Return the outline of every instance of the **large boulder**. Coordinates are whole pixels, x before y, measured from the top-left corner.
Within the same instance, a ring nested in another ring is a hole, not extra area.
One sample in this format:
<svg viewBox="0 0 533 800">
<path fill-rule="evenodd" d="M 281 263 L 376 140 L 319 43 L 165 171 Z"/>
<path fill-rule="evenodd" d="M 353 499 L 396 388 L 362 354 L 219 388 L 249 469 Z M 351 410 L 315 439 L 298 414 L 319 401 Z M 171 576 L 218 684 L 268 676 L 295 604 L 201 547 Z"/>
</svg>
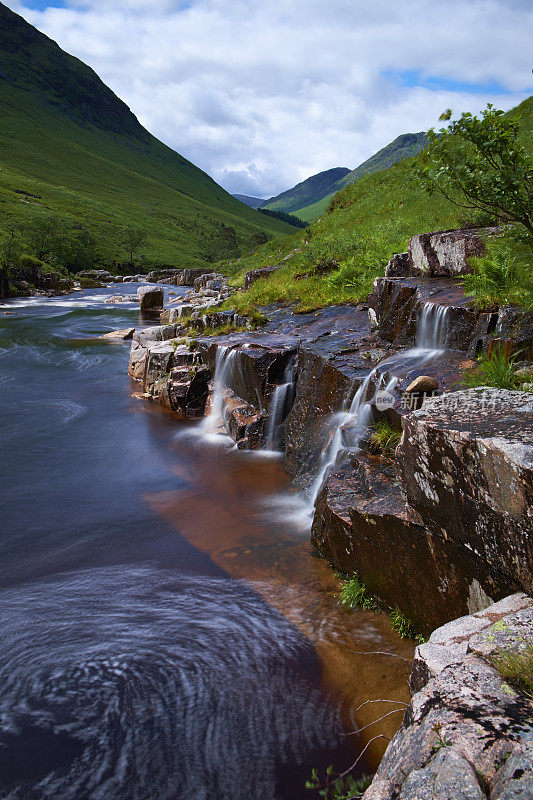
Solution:
<svg viewBox="0 0 533 800">
<path fill-rule="evenodd" d="M 162 309 L 164 305 L 164 291 L 161 287 L 148 286 L 143 287 L 139 287 L 137 291 L 137 299 L 139 303 L 141 311 L 150 311 L 154 312 Z"/>
<path fill-rule="evenodd" d="M 499 227 L 477 229 L 454 230 L 420 234 L 411 238 L 409 242 L 409 259 L 410 273 L 415 275 L 438 276 L 455 276 L 471 272 L 469 258 L 485 255 L 486 249 L 486 242 L 488 238 L 501 235 L 502 231 Z"/>
<path fill-rule="evenodd" d="M 522 648 L 533 637 L 533 606 L 531 598 L 516 594 L 480 612 L 455 620 L 434 632 L 427 643 L 417 648 L 410 681 L 414 694 L 401 726 L 389 745 L 372 783 L 363 796 L 363 800 L 482 800 L 489 797 L 493 800 L 517 800 L 530 797 L 533 777 L 533 705 L 529 697 L 505 682 L 489 660 L 500 651 L 511 651 Z"/>
<path fill-rule="evenodd" d="M 495 570 L 515 581 L 527 591 L 533 591 L 533 394 L 488 388 L 477 388 L 443 395 L 426 400 L 423 408 L 404 417 L 402 439 L 396 453 L 400 477 L 407 501 L 430 529 L 478 555 Z"/>
</svg>

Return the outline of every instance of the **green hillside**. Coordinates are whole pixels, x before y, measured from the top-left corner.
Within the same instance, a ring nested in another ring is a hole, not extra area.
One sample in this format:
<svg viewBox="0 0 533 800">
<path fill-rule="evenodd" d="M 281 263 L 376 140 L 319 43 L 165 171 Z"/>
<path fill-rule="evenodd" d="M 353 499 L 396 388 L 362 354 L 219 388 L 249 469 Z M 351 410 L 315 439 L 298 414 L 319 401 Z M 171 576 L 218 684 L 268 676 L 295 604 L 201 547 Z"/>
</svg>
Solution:
<svg viewBox="0 0 533 800">
<path fill-rule="evenodd" d="M 330 202 L 334 195 L 346 186 L 354 182 L 365 175 L 388 169 L 400 161 L 413 156 L 420 152 L 426 144 L 426 135 L 422 132 L 412 134 L 402 134 L 353 170 L 349 172 L 336 181 L 327 194 L 310 204 L 296 210 L 295 213 L 303 220 L 309 222 L 319 218 L 325 213 Z"/>
<path fill-rule="evenodd" d="M 340 179 L 349 173 L 348 168 L 338 167 L 318 173 L 299 183 L 291 189 L 265 201 L 264 205 L 267 209 L 292 213 L 299 209 L 317 202 L 327 195 L 331 194 L 332 189 Z"/>
<path fill-rule="evenodd" d="M 268 242 L 252 256 L 225 264 L 226 271 L 231 274 L 235 285 L 240 286 L 247 270 L 280 264 L 281 268 L 266 278 L 256 282 L 248 292 L 240 292 L 231 299 L 231 305 L 242 310 L 275 302 L 296 302 L 300 309 L 310 309 L 333 303 L 359 300 L 366 297 L 371 288 L 374 277 L 382 273 L 392 254 L 406 251 L 409 238 L 417 233 L 449 229 L 478 222 L 475 218 L 450 203 L 440 194 L 427 195 L 414 175 L 414 167 L 419 157 L 415 156 L 382 171 L 364 175 L 338 193 L 331 202 L 327 214 L 304 231 L 282 241 Z M 533 96 L 508 114 L 520 116 L 521 139 L 529 153 L 533 156 Z"/>
<path fill-rule="evenodd" d="M 0 246 L 12 225 L 31 226 L 33 220 L 53 217 L 68 226 L 84 226 L 96 235 L 105 260 L 125 261 L 123 242 L 125 227 L 138 227 L 148 232 L 148 239 L 141 251 L 147 262 L 191 266 L 249 250 L 268 237 L 293 232 L 295 228 L 246 207 L 219 186 L 209 176 L 147 132 L 124 103 L 85 64 L 61 50 L 59 46 L 0 3 Z"/>
</svg>

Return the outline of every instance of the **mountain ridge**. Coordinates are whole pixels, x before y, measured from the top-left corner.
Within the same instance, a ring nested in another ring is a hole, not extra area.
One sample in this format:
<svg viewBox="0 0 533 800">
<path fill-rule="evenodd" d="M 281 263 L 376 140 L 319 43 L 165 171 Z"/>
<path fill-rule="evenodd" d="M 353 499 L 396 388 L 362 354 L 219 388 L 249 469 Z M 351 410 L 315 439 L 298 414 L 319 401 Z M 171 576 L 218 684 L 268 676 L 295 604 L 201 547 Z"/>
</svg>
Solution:
<svg viewBox="0 0 533 800">
<path fill-rule="evenodd" d="M 106 261 L 121 260 L 124 254 L 121 244 L 124 228 L 132 226 L 144 229 L 150 235 L 144 254 L 150 263 L 177 263 L 191 267 L 251 249 L 266 236 L 292 233 L 293 229 L 284 222 L 255 213 L 226 192 L 211 177 L 144 129 L 128 106 L 113 93 L 90 67 L 69 54 L 0 2 L 0 212 L 0 239 L 13 222 L 24 227 L 36 219 L 51 217 L 68 226 L 89 226 L 103 246 Z"/>
</svg>

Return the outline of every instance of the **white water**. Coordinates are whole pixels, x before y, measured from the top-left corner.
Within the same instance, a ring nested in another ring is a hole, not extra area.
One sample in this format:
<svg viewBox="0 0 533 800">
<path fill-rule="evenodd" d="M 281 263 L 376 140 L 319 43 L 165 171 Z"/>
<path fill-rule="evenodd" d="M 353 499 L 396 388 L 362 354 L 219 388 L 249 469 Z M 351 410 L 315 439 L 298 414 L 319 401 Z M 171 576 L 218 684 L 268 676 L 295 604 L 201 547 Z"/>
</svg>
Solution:
<svg viewBox="0 0 533 800">
<path fill-rule="evenodd" d="M 271 451 L 278 451 L 280 443 L 280 427 L 283 423 L 285 415 L 285 411 L 292 398 L 295 386 L 295 370 L 294 361 L 291 359 L 287 365 L 283 378 L 284 382 L 276 386 L 273 392 L 269 409 L 265 448 Z"/>
<path fill-rule="evenodd" d="M 416 367 L 421 368 L 433 359 L 445 349 L 448 330 L 448 307 L 429 302 L 424 304 L 417 322 L 416 347 L 394 355 L 383 361 L 371 371 L 356 391 L 348 411 L 339 412 L 330 418 L 332 436 L 321 457 L 318 473 L 307 494 L 308 513 L 312 515 L 317 497 L 332 468 L 337 464 L 345 453 L 358 451 L 369 434 L 373 418 L 372 407 L 378 393 L 382 391 L 391 392 L 398 382 L 399 378 L 395 376 L 394 371 L 401 367 L 404 372 Z M 370 386 L 375 382 L 375 389 L 371 396 L 368 396 Z M 383 372 L 385 366 L 389 367 Z"/>
<path fill-rule="evenodd" d="M 416 344 L 419 349 L 432 351 L 445 349 L 448 331 L 448 317 L 449 307 L 430 302 L 426 302 L 418 319 L 416 335 Z"/>
<path fill-rule="evenodd" d="M 218 346 L 216 355 L 215 366 L 215 371 L 213 379 L 213 391 L 211 397 L 210 413 L 205 417 L 202 427 L 203 431 L 208 434 L 215 434 L 224 433 L 225 409 L 225 395 L 227 390 L 231 387 L 233 380 L 236 351 L 229 346 Z"/>
</svg>

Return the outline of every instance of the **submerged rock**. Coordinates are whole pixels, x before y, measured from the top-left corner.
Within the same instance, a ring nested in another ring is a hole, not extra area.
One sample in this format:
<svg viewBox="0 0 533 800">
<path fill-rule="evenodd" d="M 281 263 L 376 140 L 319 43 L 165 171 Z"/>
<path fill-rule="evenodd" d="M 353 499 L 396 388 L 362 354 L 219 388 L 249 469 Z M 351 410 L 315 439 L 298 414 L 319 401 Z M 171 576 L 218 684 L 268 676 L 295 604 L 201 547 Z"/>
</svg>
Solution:
<svg viewBox="0 0 533 800">
<path fill-rule="evenodd" d="M 117 330 L 106 333 L 101 335 L 100 338 L 105 339 L 121 339 L 125 340 L 132 339 L 133 335 L 135 331 L 135 328 L 127 328 L 125 329 Z"/>
</svg>

